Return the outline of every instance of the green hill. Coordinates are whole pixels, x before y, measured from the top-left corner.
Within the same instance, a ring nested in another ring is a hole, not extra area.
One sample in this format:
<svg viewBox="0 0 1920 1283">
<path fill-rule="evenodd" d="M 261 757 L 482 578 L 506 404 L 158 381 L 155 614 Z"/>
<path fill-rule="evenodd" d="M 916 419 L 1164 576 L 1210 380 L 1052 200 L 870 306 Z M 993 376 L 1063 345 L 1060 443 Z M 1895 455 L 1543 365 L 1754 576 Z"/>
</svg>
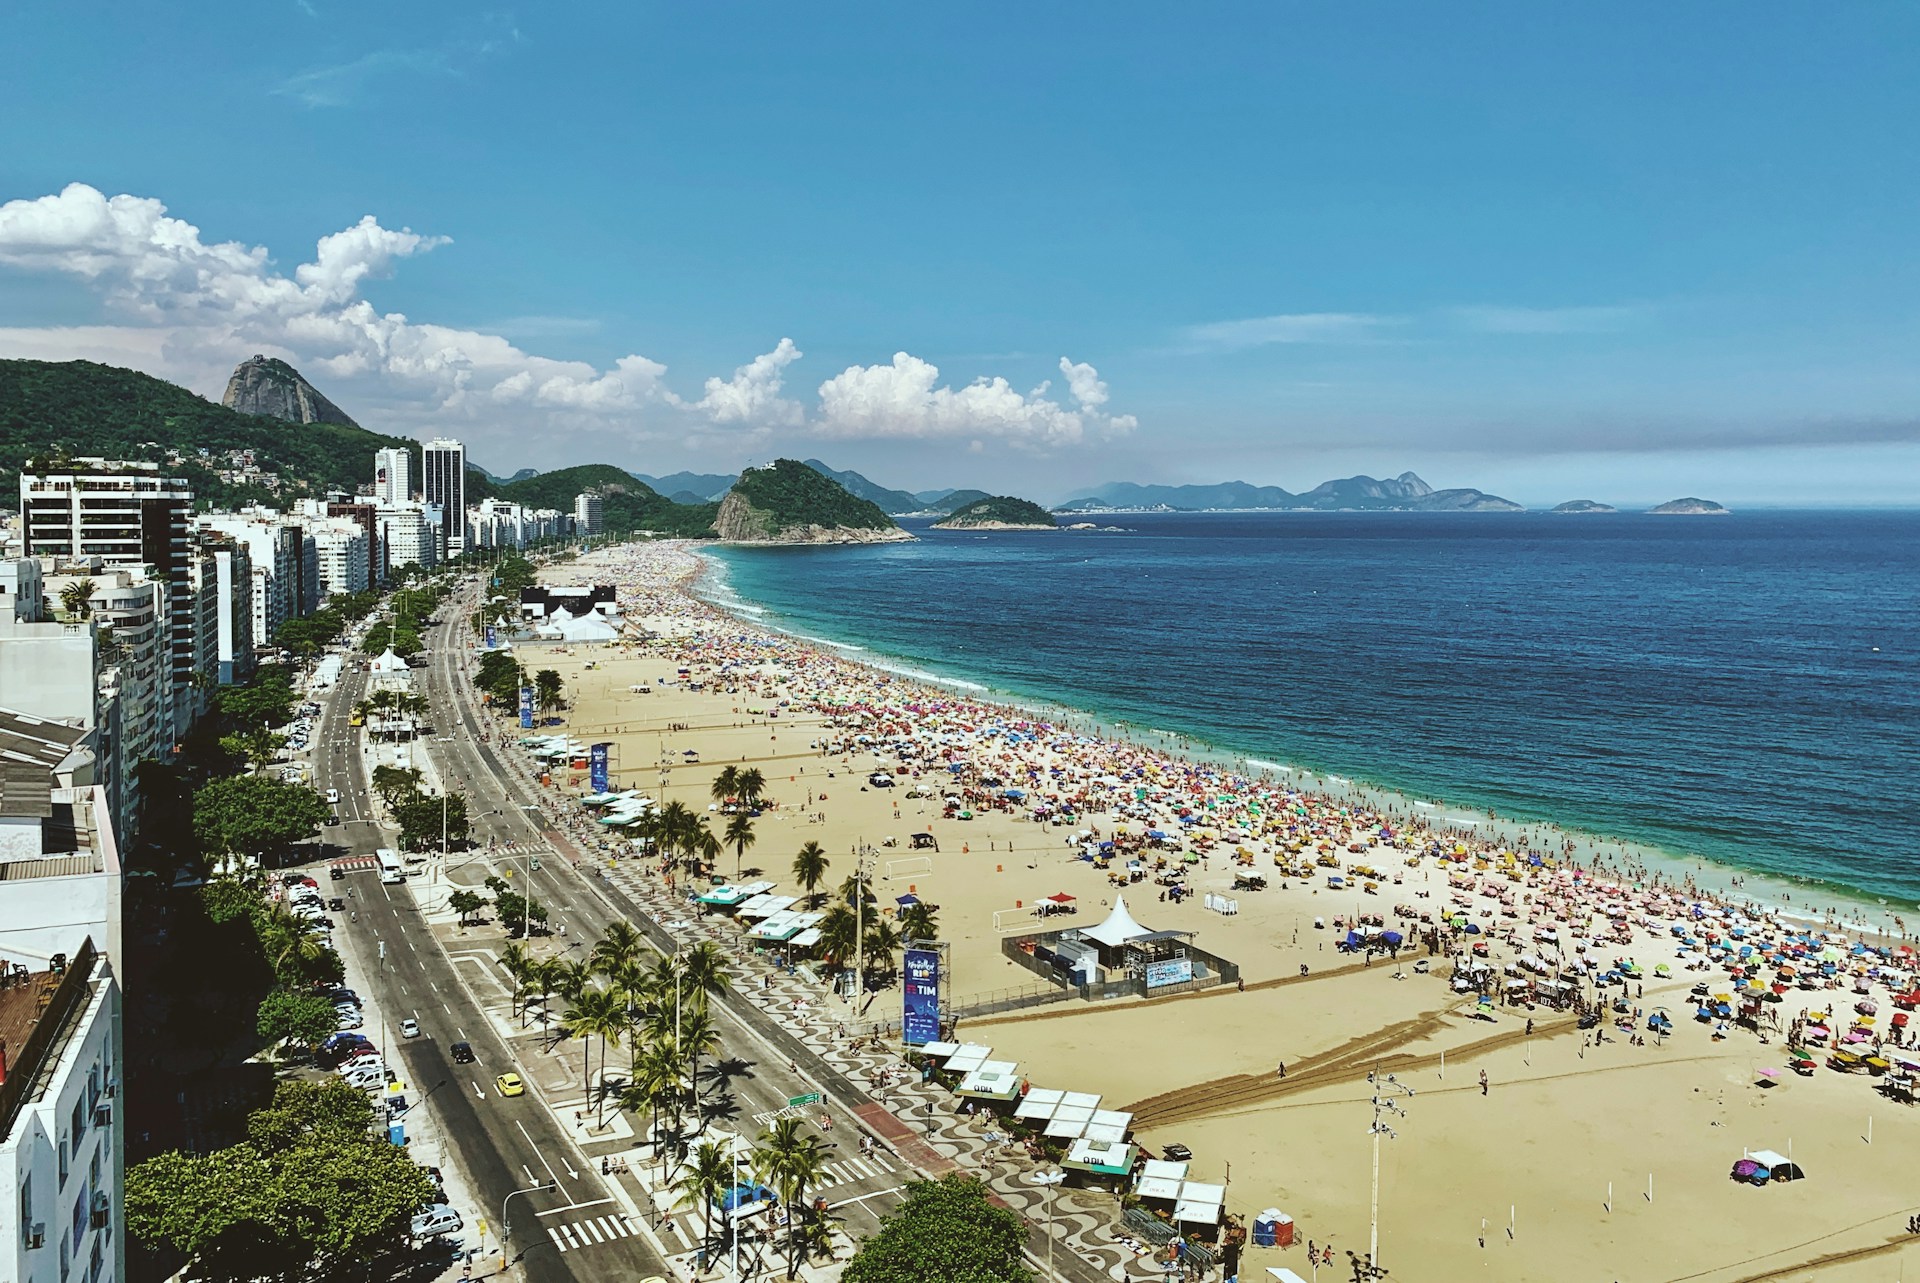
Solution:
<svg viewBox="0 0 1920 1283">
<path fill-rule="evenodd" d="M 589 464 L 542 473 L 506 484 L 491 484 L 491 495 L 532 507 L 572 512 L 576 496 L 592 489 L 602 497 L 605 529 L 613 534 L 644 530 L 689 537 L 711 537 L 719 504 L 682 505 L 665 498 L 621 468 L 605 464 Z"/>
<path fill-rule="evenodd" d="M 962 505 L 933 526 L 939 529 L 991 528 L 1011 527 L 1026 528 L 1055 528 L 1059 524 L 1051 512 L 1037 504 L 1021 498 L 1006 496 L 992 496 Z"/>
<path fill-rule="evenodd" d="M 975 489 L 961 489 L 952 491 L 941 497 L 924 505 L 926 509 L 950 514 L 967 505 L 993 497 L 987 492 Z"/>
<path fill-rule="evenodd" d="M 155 462 L 190 480 L 200 505 L 227 508 L 254 501 L 278 505 L 294 497 L 322 495 L 329 488 L 351 489 L 372 479 L 374 451 L 382 448 L 403 447 L 414 452 L 414 475 L 419 475 L 419 442 L 345 425 L 314 423 L 297 425 L 273 418 L 238 413 L 173 384 L 139 372 L 85 361 L 0 360 L 0 494 L 17 495 L 21 465 L 65 454 Z M 221 478 L 220 470 L 233 472 L 231 455 L 251 450 L 259 479 Z"/>
<path fill-rule="evenodd" d="M 721 504 L 714 526 L 722 539 L 743 542 L 847 542 L 908 537 L 877 504 L 849 493 L 842 485 L 806 464 L 783 458 L 770 465 L 745 471 Z"/>
</svg>

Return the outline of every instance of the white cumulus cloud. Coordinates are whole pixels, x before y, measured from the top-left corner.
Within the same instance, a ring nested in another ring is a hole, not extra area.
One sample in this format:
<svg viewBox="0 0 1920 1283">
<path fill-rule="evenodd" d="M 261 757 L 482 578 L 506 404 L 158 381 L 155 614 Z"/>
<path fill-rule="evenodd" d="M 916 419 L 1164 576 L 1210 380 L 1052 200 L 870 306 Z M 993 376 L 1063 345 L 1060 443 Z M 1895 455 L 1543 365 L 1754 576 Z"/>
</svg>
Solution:
<svg viewBox="0 0 1920 1283">
<path fill-rule="evenodd" d="M 452 243 L 447 237 L 385 227 L 373 215 L 318 239 L 311 259 L 283 271 L 262 246 L 211 240 L 154 198 L 104 193 L 76 182 L 57 194 L 0 203 L 0 267 L 75 278 L 100 298 L 115 324 L 0 330 L 0 354 L 124 363 L 216 395 L 236 361 L 256 352 L 285 357 L 320 381 L 331 396 L 373 427 L 467 436 L 483 448 L 525 452 L 527 430 L 621 432 L 629 439 L 721 430 L 765 436 L 776 431 L 828 437 L 1000 439 L 1039 448 L 1130 431 L 1135 420 L 1108 412 L 1109 390 L 1092 365 L 1059 360 L 1071 402 L 1050 399 L 1046 383 L 1024 394 L 998 376 L 960 387 L 941 386 L 936 366 L 903 352 L 888 365 L 852 366 L 820 386 L 817 411 L 782 395 L 785 371 L 803 355 L 790 337 L 735 369 L 730 378 L 707 378 L 700 398 L 685 400 L 668 387 L 663 363 L 634 353 L 605 366 L 532 354 L 500 334 L 441 325 L 378 309 L 363 295 L 369 282 L 390 275 L 401 261 Z"/>
<path fill-rule="evenodd" d="M 1047 383 L 1023 394 L 1001 377 L 981 378 L 960 388 L 939 385 L 939 368 L 906 352 L 897 352 L 889 365 L 852 366 L 820 385 L 819 431 L 824 435 L 847 438 L 997 438 L 1033 447 L 1072 445 L 1088 437 L 1128 431 L 1136 426 L 1132 416 L 1108 416 L 1101 408 L 1108 394 L 1093 367 L 1060 360 L 1079 409 L 1070 409 L 1047 397 Z"/>
</svg>

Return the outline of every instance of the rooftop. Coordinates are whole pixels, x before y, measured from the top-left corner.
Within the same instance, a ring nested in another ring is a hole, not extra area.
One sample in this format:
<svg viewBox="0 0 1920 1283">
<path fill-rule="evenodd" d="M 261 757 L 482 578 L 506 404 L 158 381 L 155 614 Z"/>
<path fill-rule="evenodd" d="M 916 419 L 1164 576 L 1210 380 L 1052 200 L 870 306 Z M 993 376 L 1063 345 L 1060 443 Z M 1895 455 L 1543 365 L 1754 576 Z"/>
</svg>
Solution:
<svg viewBox="0 0 1920 1283">
<path fill-rule="evenodd" d="M 0 1138 L 8 1134 L 22 1105 L 46 1089 L 46 1077 L 73 1033 L 75 1015 L 85 1009 L 98 982 L 105 982 L 103 960 L 88 937 L 79 944 L 75 957 L 55 956 L 46 970 L 36 971 L 0 960 L 6 978 L 0 984 L 0 1042 L 6 1049 L 4 1077 L 0 1077 Z"/>
</svg>

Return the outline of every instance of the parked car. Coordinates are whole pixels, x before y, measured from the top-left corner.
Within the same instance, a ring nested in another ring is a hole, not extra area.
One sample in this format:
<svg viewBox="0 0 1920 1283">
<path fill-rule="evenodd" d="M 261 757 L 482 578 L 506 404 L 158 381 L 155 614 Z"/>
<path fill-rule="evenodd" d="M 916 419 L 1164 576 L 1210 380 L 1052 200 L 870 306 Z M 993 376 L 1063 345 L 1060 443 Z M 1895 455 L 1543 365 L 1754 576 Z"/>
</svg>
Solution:
<svg viewBox="0 0 1920 1283">
<path fill-rule="evenodd" d="M 476 1058 L 471 1044 L 466 1041 L 456 1041 L 451 1046 L 450 1050 L 453 1062 L 463 1064 L 474 1063 Z"/>
<path fill-rule="evenodd" d="M 1174 1143 L 1163 1147 L 1163 1158 L 1168 1161 L 1187 1162 L 1191 1161 L 1193 1156 L 1192 1151 L 1185 1144 Z"/>
<path fill-rule="evenodd" d="M 417 1238 L 426 1238 L 458 1231 L 463 1228 L 463 1221 L 457 1212 L 444 1204 L 436 1203 L 414 1216 L 410 1227 L 412 1235 Z"/>
</svg>

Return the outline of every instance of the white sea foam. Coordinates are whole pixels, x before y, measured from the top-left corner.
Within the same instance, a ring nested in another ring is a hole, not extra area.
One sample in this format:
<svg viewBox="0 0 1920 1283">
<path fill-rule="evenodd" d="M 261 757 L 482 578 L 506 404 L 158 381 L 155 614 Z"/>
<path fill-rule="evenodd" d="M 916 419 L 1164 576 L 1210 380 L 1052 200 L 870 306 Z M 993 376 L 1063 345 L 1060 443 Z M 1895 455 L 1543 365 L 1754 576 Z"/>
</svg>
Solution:
<svg viewBox="0 0 1920 1283">
<path fill-rule="evenodd" d="M 1292 773 L 1293 769 L 1289 766 L 1279 763 L 1257 758 L 1249 757 L 1244 760 L 1248 766 L 1260 769 Z"/>
<path fill-rule="evenodd" d="M 863 661 L 867 667 L 926 683 L 975 692 L 986 692 L 990 688 L 979 683 L 939 675 L 905 665 L 892 664 L 877 660 Z"/>
</svg>

